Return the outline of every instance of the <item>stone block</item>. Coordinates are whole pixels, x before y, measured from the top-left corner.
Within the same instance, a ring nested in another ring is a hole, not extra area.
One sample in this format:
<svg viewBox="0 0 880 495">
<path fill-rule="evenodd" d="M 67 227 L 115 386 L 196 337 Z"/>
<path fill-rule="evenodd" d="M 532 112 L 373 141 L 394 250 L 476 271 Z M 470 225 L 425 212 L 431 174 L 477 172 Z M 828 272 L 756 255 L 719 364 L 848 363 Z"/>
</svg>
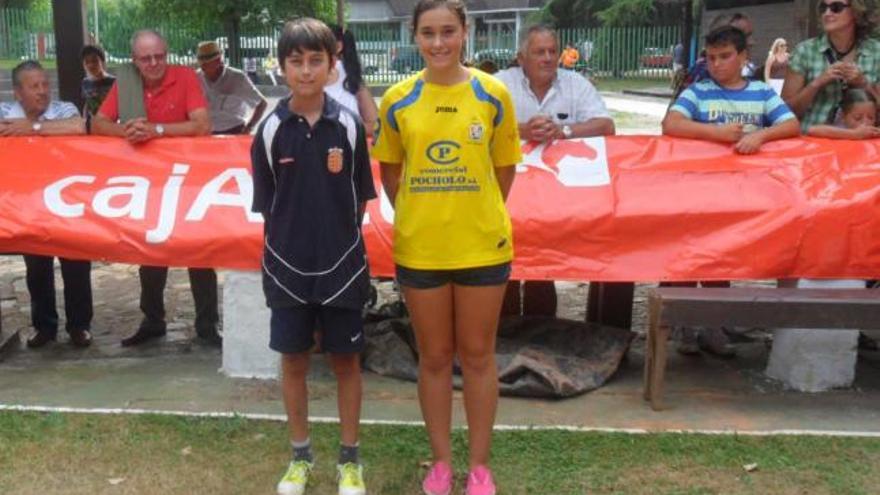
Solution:
<svg viewBox="0 0 880 495">
<path fill-rule="evenodd" d="M 851 386 L 855 376 L 859 330 L 828 329 L 775 329 L 773 343 L 766 371 L 767 375 L 783 382 L 787 387 L 804 392 L 819 392 L 831 389 Z M 821 280 L 799 279 L 791 285 L 801 288 L 865 288 L 865 283 L 861 280 Z"/>
<path fill-rule="evenodd" d="M 225 275 L 223 290 L 223 329 L 222 372 L 230 377 L 249 378 L 278 378 L 280 369 L 279 354 L 268 348 L 270 312 L 266 305 L 261 283 L 261 273 L 255 272 L 228 271 Z"/>
</svg>

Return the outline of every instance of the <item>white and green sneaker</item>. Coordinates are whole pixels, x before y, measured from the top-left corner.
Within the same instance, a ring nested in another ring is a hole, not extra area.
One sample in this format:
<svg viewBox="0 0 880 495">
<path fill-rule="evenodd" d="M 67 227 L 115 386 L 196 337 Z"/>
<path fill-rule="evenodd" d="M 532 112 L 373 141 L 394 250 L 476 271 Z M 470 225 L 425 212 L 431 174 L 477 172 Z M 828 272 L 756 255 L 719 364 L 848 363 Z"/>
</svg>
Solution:
<svg viewBox="0 0 880 495">
<path fill-rule="evenodd" d="M 363 478 L 363 469 L 362 465 L 354 463 L 348 463 L 341 465 L 337 465 L 338 495 L 366 495 L 366 490 Z"/>
<path fill-rule="evenodd" d="M 287 471 L 277 485 L 277 491 L 278 495 L 303 495 L 314 463 L 302 460 L 299 461 L 292 461 L 289 465 Z"/>
</svg>

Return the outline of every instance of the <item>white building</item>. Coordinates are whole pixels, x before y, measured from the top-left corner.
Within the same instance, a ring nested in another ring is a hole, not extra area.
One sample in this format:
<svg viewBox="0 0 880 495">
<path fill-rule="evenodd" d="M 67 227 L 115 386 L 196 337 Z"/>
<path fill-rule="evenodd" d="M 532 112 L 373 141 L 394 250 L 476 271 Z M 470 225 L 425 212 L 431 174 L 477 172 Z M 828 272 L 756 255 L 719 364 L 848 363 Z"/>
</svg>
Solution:
<svg viewBox="0 0 880 495">
<path fill-rule="evenodd" d="M 527 24 L 530 16 L 535 15 L 546 2 L 542 0 L 471 0 L 467 2 L 470 30 L 468 53 L 487 48 L 515 48 L 518 43 L 518 37 L 522 27 Z M 407 42 L 410 38 L 411 15 L 414 3 L 410 0 L 349 0 L 348 23 L 355 32 L 372 31 L 384 31 L 398 41 Z"/>
</svg>

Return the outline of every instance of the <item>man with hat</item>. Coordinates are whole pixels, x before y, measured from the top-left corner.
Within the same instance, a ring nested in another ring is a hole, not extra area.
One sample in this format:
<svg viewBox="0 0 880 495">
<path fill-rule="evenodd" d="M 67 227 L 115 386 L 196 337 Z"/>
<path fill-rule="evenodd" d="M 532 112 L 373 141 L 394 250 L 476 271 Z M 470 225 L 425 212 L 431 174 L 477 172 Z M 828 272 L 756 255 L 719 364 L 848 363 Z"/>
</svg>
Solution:
<svg viewBox="0 0 880 495">
<path fill-rule="evenodd" d="M 225 65 L 218 44 L 212 40 L 199 43 L 197 50 L 197 57 L 200 68 L 197 72 L 209 104 L 209 110 L 214 134 L 248 134 L 260 121 L 267 106 L 267 101 L 251 81 L 242 71 Z M 250 112 L 250 119 L 246 118 Z"/>
</svg>

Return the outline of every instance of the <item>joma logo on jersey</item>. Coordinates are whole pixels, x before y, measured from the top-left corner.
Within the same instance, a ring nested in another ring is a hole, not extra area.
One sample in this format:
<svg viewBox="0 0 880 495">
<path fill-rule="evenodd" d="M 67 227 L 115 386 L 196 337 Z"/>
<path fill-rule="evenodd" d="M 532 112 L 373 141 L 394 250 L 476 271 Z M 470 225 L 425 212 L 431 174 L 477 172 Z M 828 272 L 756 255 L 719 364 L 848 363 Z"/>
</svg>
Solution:
<svg viewBox="0 0 880 495">
<path fill-rule="evenodd" d="M 457 113 L 457 107 L 451 106 L 437 106 L 435 112 L 436 113 Z"/>
<path fill-rule="evenodd" d="M 427 148 L 426 153 L 427 158 L 435 164 L 444 165 L 448 165 L 457 162 L 459 159 L 460 144 L 452 141 L 439 141 L 432 144 Z"/>
</svg>

